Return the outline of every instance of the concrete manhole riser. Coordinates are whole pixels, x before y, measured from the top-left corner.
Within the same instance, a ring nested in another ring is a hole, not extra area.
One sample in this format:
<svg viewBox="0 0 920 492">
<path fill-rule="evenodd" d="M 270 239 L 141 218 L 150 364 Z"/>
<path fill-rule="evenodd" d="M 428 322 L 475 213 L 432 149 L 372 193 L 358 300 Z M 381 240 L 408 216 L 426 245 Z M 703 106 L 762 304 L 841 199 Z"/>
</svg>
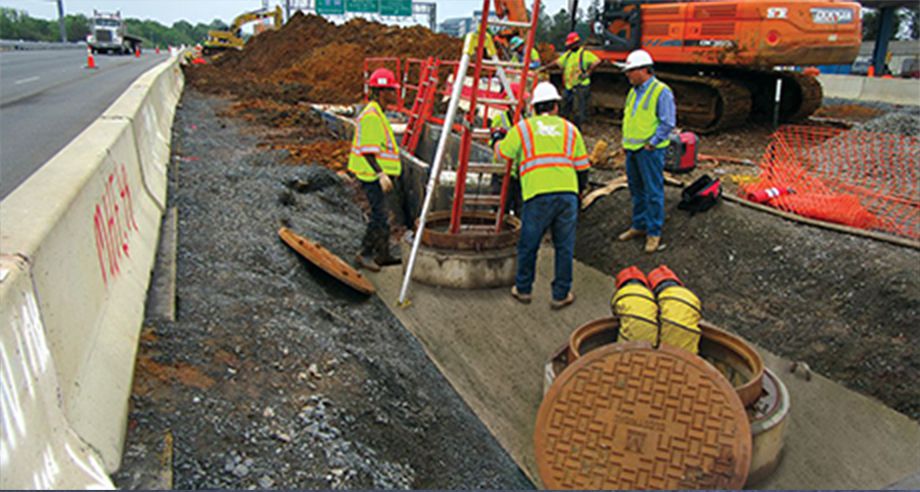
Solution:
<svg viewBox="0 0 920 492">
<path fill-rule="evenodd" d="M 492 288 L 513 285 L 516 271 L 516 245 L 520 229 L 520 221 L 510 216 L 505 217 L 502 231 L 496 233 L 484 229 L 495 222 L 495 214 L 486 212 L 464 213 L 462 224 L 477 227 L 471 230 L 463 230 L 455 235 L 446 231 L 450 218 L 450 213 L 446 211 L 431 212 L 416 258 L 412 276 L 413 281 L 435 286 L 464 289 Z M 408 232 L 401 243 L 401 253 L 405 269 L 412 246 L 412 235 Z"/>
</svg>

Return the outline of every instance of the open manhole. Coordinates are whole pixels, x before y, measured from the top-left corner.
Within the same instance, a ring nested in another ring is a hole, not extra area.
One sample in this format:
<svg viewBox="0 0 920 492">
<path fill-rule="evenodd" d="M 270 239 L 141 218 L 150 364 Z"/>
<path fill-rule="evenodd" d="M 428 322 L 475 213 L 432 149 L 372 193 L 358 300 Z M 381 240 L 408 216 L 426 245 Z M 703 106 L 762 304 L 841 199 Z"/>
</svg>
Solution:
<svg viewBox="0 0 920 492">
<path fill-rule="evenodd" d="M 751 428 L 741 400 L 724 376 L 700 358 L 682 350 L 665 346 L 655 349 L 643 341 L 605 345 L 582 355 L 559 375 L 550 388 L 538 412 L 535 433 L 535 451 L 539 474 L 546 489 L 737 489 L 742 487 L 748 475 L 752 452 Z"/>
<path fill-rule="evenodd" d="M 521 221 L 515 217 L 507 214 L 504 218 L 499 232 L 495 233 L 496 214 L 489 212 L 480 212 L 464 211 L 461 221 L 461 231 L 452 235 L 448 230 L 451 218 L 451 211 L 436 211 L 429 214 L 421 242 L 425 245 L 436 248 L 451 250 L 466 250 L 481 251 L 507 248 L 516 244 L 520 233 Z"/>
<path fill-rule="evenodd" d="M 764 367 L 762 359 L 755 349 L 742 339 L 723 330 L 705 321 L 700 321 L 701 337 L 699 346 L 700 356 L 718 369 L 734 386 L 745 407 L 749 406 L 760 398 Z M 571 333 L 566 358 L 570 365 L 582 355 L 605 345 L 616 343 L 619 332 L 619 321 L 615 316 L 591 321 L 578 327 Z"/>
</svg>

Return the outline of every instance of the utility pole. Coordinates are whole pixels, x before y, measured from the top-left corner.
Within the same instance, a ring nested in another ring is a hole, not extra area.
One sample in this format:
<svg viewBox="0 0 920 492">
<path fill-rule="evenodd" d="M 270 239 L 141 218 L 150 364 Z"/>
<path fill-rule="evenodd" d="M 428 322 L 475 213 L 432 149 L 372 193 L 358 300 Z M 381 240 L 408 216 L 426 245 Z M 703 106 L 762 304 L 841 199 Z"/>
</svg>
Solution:
<svg viewBox="0 0 920 492">
<path fill-rule="evenodd" d="M 289 21 L 291 16 L 291 0 L 285 0 L 284 5 L 285 3 L 285 22 Z"/>
<path fill-rule="evenodd" d="M 59 27 L 61 40 L 62 44 L 67 42 L 65 22 L 63 0 L 57 0 L 58 11 L 59 17 Z"/>
</svg>

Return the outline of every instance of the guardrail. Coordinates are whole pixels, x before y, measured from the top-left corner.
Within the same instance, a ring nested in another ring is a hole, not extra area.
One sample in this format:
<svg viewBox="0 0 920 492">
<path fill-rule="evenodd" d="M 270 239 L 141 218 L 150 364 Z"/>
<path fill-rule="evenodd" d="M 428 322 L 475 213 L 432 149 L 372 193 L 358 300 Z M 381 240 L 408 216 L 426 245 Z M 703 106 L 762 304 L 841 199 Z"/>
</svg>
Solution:
<svg viewBox="0 0 920 492">
<path fill-rule="evenodd" d="M 125 437 L 129 398 L 147 287 L 149 283 L 165 201 L 171 125 L 184 82 L 177 56 L 142 75 L 91 125 L 0 203 L 0 345 L 0 488 L 56 488 L 113 487 L 106 473 L 118 469 Z"/>
<path fill-rule="evenodd" d="M 0 51 L 23 50 L 53 50 L 76 49 L 86 49 L 86 42 L 65 43 L 57 42 L 32 41 L 16 40 L 0 40 Z"/>
<path fill-rule="evenodd" d="M 826 97 L 866 101 L 872 101 L 903 105 L 920 105 L 920 79 L 907 79 L 879 78 L 845 75 L 821 74 L 818 78 Z"/>
</svg>

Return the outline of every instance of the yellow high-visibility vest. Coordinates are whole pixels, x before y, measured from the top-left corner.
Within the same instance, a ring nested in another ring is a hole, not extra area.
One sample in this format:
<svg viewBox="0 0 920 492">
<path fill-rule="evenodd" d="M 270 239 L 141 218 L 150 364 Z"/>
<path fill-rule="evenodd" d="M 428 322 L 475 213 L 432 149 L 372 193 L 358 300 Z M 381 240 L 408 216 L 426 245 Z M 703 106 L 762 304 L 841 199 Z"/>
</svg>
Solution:
<svg viewBox="0 0 920 492">
<path fill-rule="evenodd" d="M 582 47 L 575 51 L 568 51 L 562 55 L 557 60 L 557 64 L 563 68 L 563 80 L 565 89 L 569 90 L 579 85 L 584 86 L 590 85 L 590 77 L 581 78 L 587 71 L 590 66 L 600 59 L 590 51 L 586 50 Z"/>
<path fill-rule="evenodd" d="M 654 135 L 660 123 L 657 114 L 657 107 L 659 96 L 668 86 L 654 77 L 637 104 L 635 88 L 631 88 L 627 97 L 623 115 L 622 130 L 622 147 L 627 150 L 637 150 L 645 146 Z M 670 143 L 670 139 L 664 139 L 656 145 L 656 148 L 666 148 Z"/>
<path fill-rule="evenodd" d="M 360 180 L 366 182 L 372 182 L 378 179 L 373 169 L 367 161 L 363 154 L 374 154 L 381 169 L 389 176 L 398 176 L 402 173 L 398 145 L 392 129 L 382 109 L 377 102 L 371 100 L 360 114 L 358 118 L 348 162 L 348 170 Z"/>
<path fill-rule="evenodd" d="M 578 184 L 576 172 L 589 169 L 590 165 L 583 138 L 575 125 L 560 117 L 551 115 L 539 115 L 521 121 L 513 127 L 499 145 L 499 156 L 504 159 L 511 159 L 516 164 L 512 167 L 520 177 L 523 197 L 524 201 L 541 194 L 559 192 L 578 192 Z"/>
</svg>

